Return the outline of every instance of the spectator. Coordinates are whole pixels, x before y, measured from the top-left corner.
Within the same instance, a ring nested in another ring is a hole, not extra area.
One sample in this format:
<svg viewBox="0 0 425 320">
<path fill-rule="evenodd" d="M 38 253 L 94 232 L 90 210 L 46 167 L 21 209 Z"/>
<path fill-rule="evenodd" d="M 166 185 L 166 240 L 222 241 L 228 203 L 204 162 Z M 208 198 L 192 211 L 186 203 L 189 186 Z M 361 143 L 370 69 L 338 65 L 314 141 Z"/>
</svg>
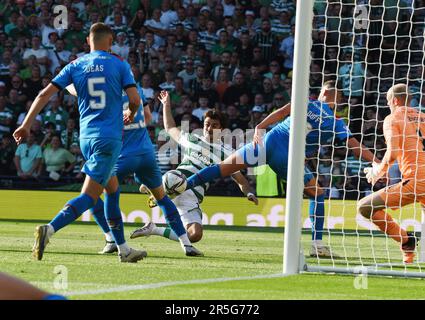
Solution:
<svg viewBox="0 0 425 320">
<path fill-rule="evenodd" d="M 128 59 L 128 55 L 130 50 L 129 46 L 125 43 L 126 41 L 126 33 L 122 31 L 118 33 L 116 37 L 116 43 L 112 46 L 111 50 L 115 53 L 121 57 L 126 60 Z"/>
<path fill-rule="evenodd" d="M 218 42 L 214 45 L 212 49 L 210 58 L 211 62 L 217 62 L 221 60 L 222 62 L 222 57 L 224 53 L 229 53 L 230 57 L 230 53 L 234 50 L 234 46 L 233 45 L 229 40 L 229 36 L 227 32 L 228 31 L 223 30 L 219 32 L 219 38 Z M 230 58 L 229 56 L 229 60 L 230 62 Z"/>
<path fill-rule="evenodd" d="M 192 113 L 195 116 L 201 121 L 203 121 L 204 120 L 204 116 L 207 111 L 211 110 L 209 107 L 209 101 L 207 96 L 200 96 L 198 100 L 198 108 L 194 109 Z"/>
<path fill-rule="evenodd" d="M 169 28 L 170 24 L 178 20 L 178 16 L 176 11 L 172 10 L 169 0 L 163 0 L 161 4 L 160 19 L 161 23 L 166 27 L 164 28 Z"/>
<path fill-rule="evenodd" d="M 150 59 L 149 71 L 146 73 L 150 76 L 152 88 L 156 89 L 165 79 L 165 77 L 164 73 L 161 69 L 159 63 L 159 58 L 154 56 Z"/>
<path fill-rule="evenodd" d="M 177 11 L 178 20 L 173 21 L 169 24 L 169 28 L 172 32 L 176 33 L 177 31 L 177 25 L 182 25 L 184 30 L 184 32 L 185 34 L 191 30 L 193 29 L 193 25 L 191 21 L 190 20 L 186 18 L 186 12 L 184 8 L 182 7 L 180 7 Z"/>
<path fill-rule="evenodd" d="M 78 143 L 74 143 L 70 146 L 70 150 L 72 154 L 75 158 L 75 162 L 71 173 L 74 178 L 78 181 L 83 181 L 85 177 L 84 173 L 81 171 L 84 165 L 85 161 Z"/>
<path fill-rule="evenodd" d="M 19 95 L 17 90 L 13 88 L 9 90 L 8 100 L 6 105 L 6 109 L 9 109 L 10 113 L 11 111 L 15 119 L 20 113 L 24 111 L 25 107 L 24 106 L 19 100 Z M 13 80 L 16 81 L 18 80 Z"/>
<path fill-rule="evenodd" d="M 28 99 L 34 100 L 38 94 L 43 88 L 40 68 L 37 64 L 32 67 L 31 73 L 31 77 L 25 81 L 26 86 L 27 88 L 26 90 Z"/>
<path fill-rule="evenodd" d="M 69 151 L 61 147 L 61 141 L 60 136 L 54 135 L 51 140 L 51 147 L 44 150 L 43 155 L 43 162 L 44 160 L 46 174 L 52 179 L 56 181 L 60 179 L 61 176 L 68 175 L 72 172 L 75 164 L 76 159 L 74 155 Z"/>
<path fill-rule="evenodd" d="M 271 28 L 271 24 L 269 20 L 263 19 L 261 26 L 261 31 L 257 33 L 253 40 L 256 45 L 261 48 L 261 56 L 265 61 L 269 61 L 275 56 L 277 52 L 278 42 L 276 35 L 272 33 Z"/>
<path fill-rule="evenodd" d="M 31 131 L 27 138 L 25 143 L 20 144 L 16 150 L 14 160 L 15 165 L 18 177 L 22 179 L 37 178 L 40 173 L 40 167 L 42 160 L 42 156 L 41 147 L 36 144 L 35 136 Z"/>
<path fill-rule="evenodd" d="M 174 34 L 170 34 L 167 36 L 166 49 L 166 54 L 174 60 L 178 60 L 180 57 L 182 53 L 182 49 L 177 46 L 176 45 L 176 37 Z"/>
<path fill-rule="evenodd" d="M 172 69 L 169 69 L 165 71 L 165 82 L 161 83 L 159 86 L 159 87 L 161 90 L 172 91 L 175 89 L 174 80 L 174 73 Z"/>
<path fill-rule="evenodd" d="M 205 76 L 202 80 L 202 86 L 200 90 L 194 93 L 194 100 L 198 100 L 200 95 L 203 95 L 209 97 L 210 104 L 216 108 L 217 108 L 220 100 L 220 97 L 217 91 L 214 87 L 214 83 L 212 77 L 210 76 Z"/>
<path fill-rule="evenodd" d="M 272 26 L 271 30 L 276 36 L 279 42 L 286 38 L 286 37 L 290 35 L 291 31 L 291 15 L 289 11 L 290 10 L 284 9 L 279 14 L 277 19 L 272 20 Z"/>
<path fill-rule="evenodd" d="M 13 162 L 15 151 L 15 149 L 12 142 L 13 140 L 12 136 L 10 134 L 6 134 L 2 136 L 0 146 L 0 175 L 12 176 L 16 172 L 14 167 Z"/>
<path fill-rule="evenodd" d="M 18 119 L 16 123 L 17 126 L 20 126 L 23 122 L 24 119 L 28 113 L 29 110 L 33 102 L 32 100 L 29 100 L 26 102 L 25 111 L 19 114 Z M 37 115 L 35 119 L 36 120 L 40 122 L 42 121 L 42 117 L 41 115 Z"/>
<path fill-rule="evenodd" d="M 51 62 L 50 67 L 50 71 L 53 75 L 55 69 L 59 66 L 63 67 L 68 63 L 71 52 L 67 50 L 65 50 L 65 43 L 63 39 L 58 39 L 55 44 L 55 48 L 49 51 L 49 58 Z"/>
<path fill-rule="evenodd" d="M 216 82 L 215 80 L 215 89 L 219 96 L 220 103 L 221 102 L 223 102 L 223 97 L 225 92 L 232 84 L 233 83 L 229 80 L 229 76 L 226 68 L 221 68 L 219 69 L 218 78 Z"/>
<path fill-rule="evenodd" d="M 13 113 L 10 109 L 6 107 L 6 100 L 4 96 L 0 96 L 0 136 L 2 136 L 13 133 L 12 132 L 13 127 L 14 129 L 13 122 Z"/>
<path fill-rule="evenodd" d="M 146 99 L 152 99 L 154 96 L 154 90 L 151 86 L 151 78 L 149 74 L 144 74 L 142 77 L 142 82 L 141 87 L 143 94 L 144 95 Z"/>
<path fill-rule="evenodd" d="M 67 121 L 69 116 L 67 112 L 61 107 L 61 99 L 57 95 L 52 97 L 46 110 L 43 115 L 43 122 L 45 123 L 50 122 L 54 124 L 55 126 L 55 130 L 59 132 L 63 130 L 65 130 Z"/>
<path fill-rule="evenodd" d="M 71 27 L 68 31 L 64 33 L 63 38 L 65 42 L 65 49 L 71 51 L 72 51 L 74 47 L 78 50 L 79 50 L 83 47 L 83 43 L 86 42 L 86 36 L 87 36 L 83 29 L 83 23 L 81 19 L 77 19 L 72 23 Z"/>
<path fill-rule="evenodd" d="M 234 104 L 235 103 L 239 101 L 239 97 L 243 94 L 247 94 L 249 96 L 251 95 L 251 91 L 249 87 L 247 86 L 245 82 L 245 78 L 243 74 L 239 72 L 235 74 L 233 84 L 229 87 L 226 90 L 223 95 L 223 97 L 222 102 L 226 105 Z"/>
<path fill-rule="evenodd" d="M 237 67 L 233 66 L 230 64 L 231 56 L 231 52 L 227 51 L 224 51 L 221 55 L 221 63 L 217 65 L 212 69 L 211 74 L 215 82 L 216 80 L 217 82 L 219 75 L 220 70 L 225 70 L 227 74 L 228 81 L 232 80 L 235 74 L 239 72 L 239 70 Z"/>
<path fill-rule="evenodd" d="M 49 122 L 45 124 L 44 128 L 45 128 L 44 132 L 44 136 L 40 144 L 40 145 L 43 149 L 43 150 L 51 147 L 51 142 L 52 138 L 56 133 L 56 127 L 54 123 L 50 122 Z"/>
<path fill-rule="evenodd" d="M 185 62 L 184 69 L 178 73 L 178 77 L 181 77 L 183 80 L 184 91 L 190 92 L 190 85 L 193 80 L 196 79 L 196 74 L 194 68 L 194 61 L 188 58 Z"/>
<path fill-rule="evenodd" d="M 184 89 L 183 80 L 181 77 L 176 77 L 174 81 L 175 87 L 174 89 L 171 93 L 171 97 L 170 97 L 172 105 L 173 106 L 179 105 L 182 100 L 182 97 L 186 95 L 187 95 L 187 93 Z"/>
<path fill-rule="evenodd" d="M 245 11 L 245 24 L 240 27 L 239 32 L 240 33 L 245 33 L 250 37 L 248 38 L 252 38 L 258 33 L 259 29 L 259 25 L 255 23 L 255 14 L 252 10 L 249 10 Z"/>
<path fill-rule="evenodd" d="M 214 21 L 215 20 L 209 20 L 207 23 L 207 29 L 204 31 L 199 33 L 199 36 L 200 42 L 204 45 L 206 50 L 210 52 L 211 51 L 218 40 L 218 36 L 216 34 L 216 25 Z"/>
<path fill-rule="evenodd" d="M 255 105 L 252 110 L 251 113 L 251 117 L 250 121 L 248 125 L 249 128 L 253 129 L 264 119 L 262 118 L 265 111 L 265 109 L 264 107 L 259 105 Z"/>
<path fill-rule="evenodd" d="M 294 47 L 294 45 L 295 25 L 292 25 L 290 32 L 288 36 L 282 40 L 279 50 L 279 52 L 282 56 L 284 58 L 283 67 L 284 67 L 283 72 L 286 76 L 293 69 Z"/>
<path fill-rule="evenodd" d="M 245 124 L 242 120 L 241 122 L 239 111 L 235 105 L 231 104 L 226 107 L 226 111 L 228 126 L 229 129 L 232 130 L 240 129 L 245 130 L 247 129 L 246 122 Z"/>
<path fill-rule="evenodd" d="M 155 38 L 155 42 L 161 45 L 165 43 L 164 38 L 166 36 L 167 32 L 167 30 L 166 32 L 168 26 L 161 21 L 161 13 L 160 9 L 154 9 L 152 15 L 151 19 L 147 20 L 146 19 L 145 25 L 147 29 L 148 30 L 152 32 Z"/>
<path fill-rule="evenodd" d="M 46 49 L 42 48 L 41 47 L 41 40 L 39 36 L 33 36 L 31 42 L 31 48 L 30 48 L 25 51 L 23 57 L 25 63 L 31 55 L 35 56 L 37 60 L 37 62 L 40 66 L 42 75 L 44 75 L 45 72 L 49 62 L 48 57 L 48 53 Z"/>
<path fill-rule="evenodd" d="M 77 128 L 76 127 L 76 121 L 72 118 L 68 118 L 67 123 L 66 130 L 65 130 L 61 132 L 61 142 L 65 149 L 71 150 L 70 149 L 73 144 L 78 144 L 79 142 L 79 132 Z"/>
</svg>

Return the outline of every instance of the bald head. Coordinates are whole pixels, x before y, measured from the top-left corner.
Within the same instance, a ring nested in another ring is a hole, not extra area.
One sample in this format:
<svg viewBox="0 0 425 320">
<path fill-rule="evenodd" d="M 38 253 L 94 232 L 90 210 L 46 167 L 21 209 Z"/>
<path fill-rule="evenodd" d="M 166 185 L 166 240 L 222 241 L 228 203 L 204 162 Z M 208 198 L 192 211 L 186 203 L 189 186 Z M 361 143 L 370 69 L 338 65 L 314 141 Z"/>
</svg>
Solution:
<svg viewBox="0 0 425 320">
<path fill-rule="evenodd" d="M 406 106 L 407 105 L 410 98 L 408 85 L 404 84 L 396 84 L 389 89 L 387 93 L 387 99 L 388 105 L 391 109 L 392 110 L 396 107 L 402 106 Z"/>
</svg>

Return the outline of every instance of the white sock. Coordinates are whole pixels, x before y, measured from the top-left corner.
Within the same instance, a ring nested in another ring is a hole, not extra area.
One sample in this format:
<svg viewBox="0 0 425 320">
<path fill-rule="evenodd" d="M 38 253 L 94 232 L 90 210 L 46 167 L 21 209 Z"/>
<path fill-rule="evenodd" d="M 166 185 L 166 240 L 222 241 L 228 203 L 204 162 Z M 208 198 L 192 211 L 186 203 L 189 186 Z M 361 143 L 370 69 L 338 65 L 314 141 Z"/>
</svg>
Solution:
<svg viewBox="0 0 425 320">
<path fill-rule="evenodd" d="M 183 246 L 190 246 L 192 245 L 189 239 L 187 234 L 186 233 L 182 235 L 179 238 L 179 240 L 183 248 L 185 247 Z"/>
<path fill-rule="evenodd" d="M 118 250 L 119 254 L 127 255 L 130 251 L 130 247 L 128 246 L 126 242 L 122 243 L 124 244 L 118 245 Z"/>
<path fill-rule="evenodd" d="M 51 237 L 55 232 L 54 228 L 53 227 L 51 224 L 46 225 L 48 226 L 47 233 L 48 237 Z"/>
<path fill-rule="evenodd" d="M 109 232 L 108 232 L 104 234 L 105 236 L 105 238 L 107 242 L 115 242 L 115 241 L 111 232 L 110 230 Z"/>
<path fill-rule="evenodd" d="M 324 245 L 322 240 L 313 240 L 312 243 L 312 245 L 317 246 L 322 246 Z"/>
</svg>

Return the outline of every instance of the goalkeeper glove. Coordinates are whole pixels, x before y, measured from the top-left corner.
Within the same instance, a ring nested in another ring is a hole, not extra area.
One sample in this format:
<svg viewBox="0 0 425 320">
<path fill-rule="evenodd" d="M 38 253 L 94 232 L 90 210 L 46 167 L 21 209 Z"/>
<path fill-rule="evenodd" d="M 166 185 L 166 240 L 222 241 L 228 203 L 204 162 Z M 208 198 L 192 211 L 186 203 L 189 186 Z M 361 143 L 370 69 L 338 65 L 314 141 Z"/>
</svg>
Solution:
<svg viewBox="0 0 425 320">
<path fill-rule="evenodd" d="M 380 165 L 377 163 L 373 163 L 372 166 L 364 169 L 364 174 L 365 172 L 368 183 L 375 184 L 378 179 L 379 181 L 380 175 Z"/>
</svg>

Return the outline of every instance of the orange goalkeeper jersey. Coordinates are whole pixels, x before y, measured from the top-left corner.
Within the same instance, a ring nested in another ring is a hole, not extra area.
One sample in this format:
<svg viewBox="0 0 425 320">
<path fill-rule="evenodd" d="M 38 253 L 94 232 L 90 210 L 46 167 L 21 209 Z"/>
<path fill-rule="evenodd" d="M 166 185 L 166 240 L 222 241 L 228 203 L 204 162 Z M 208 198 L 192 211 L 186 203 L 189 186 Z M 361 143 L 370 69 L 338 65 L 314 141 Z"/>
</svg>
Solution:
<svg viewBox="0 0 425 320">
<path fill-rule="evenodd" d="M 396 111 L 385 118 L 384 123 L 384 134 L 387 145 L 397 156 L 397 160 L 403 179 L 413 179 L 420 180 L 425 179 L 425 113 L 419 113 L 416 109 L 409 107 L 397 107 Z"/>
</svg>

